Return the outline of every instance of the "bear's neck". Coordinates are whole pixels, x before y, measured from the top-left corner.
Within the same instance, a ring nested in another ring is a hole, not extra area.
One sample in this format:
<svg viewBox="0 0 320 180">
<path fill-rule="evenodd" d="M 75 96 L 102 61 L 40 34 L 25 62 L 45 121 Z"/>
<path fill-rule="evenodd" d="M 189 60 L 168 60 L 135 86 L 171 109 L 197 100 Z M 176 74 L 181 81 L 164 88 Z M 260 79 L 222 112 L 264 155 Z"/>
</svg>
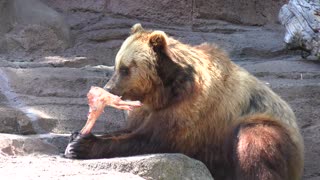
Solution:
<svg viewBox="0 0 320 180">
<path fill-rule="evenodd" d="M 153 89 L 149 97 L 147 96 L 144 103 L 148 104 L 154 109 L 161 109 L 180 102 L 189 96 L 193 94 L 195 83 L 196 72 L 192 65 L 186 63 L 174 61 L 167 53 L 163 51 L 159 51 L 157 54 L 157 60 L 156 69 L 160 83 Z"/>
<path fill-rule="evenodd" d="M 156 62 L 156 69 L 160 83 L 155 86 L 149 96 L 147 95 L 144 103 L 149 105 L 152 109 L 161 109 L 190 100 L 195 101 L 197 96 L 205 96 L 205 94 L 210 94 L 210 98 L 214 100 L 219 101 L 223 93 L 223 90 L 217 87 L 225 87 L 231 70 L 233 66 L 231 62 L 224 52 L 212 45 L 206 44 L 194 47 L 181 43 L 175 39 L 170 39 L 167 47 L 156 52 L 157 59 Z M 207 84 L 216 84 L 211 87 Z M 215 87 L 219 89 L 212 90 L 212 87 Z"/>
</svg>

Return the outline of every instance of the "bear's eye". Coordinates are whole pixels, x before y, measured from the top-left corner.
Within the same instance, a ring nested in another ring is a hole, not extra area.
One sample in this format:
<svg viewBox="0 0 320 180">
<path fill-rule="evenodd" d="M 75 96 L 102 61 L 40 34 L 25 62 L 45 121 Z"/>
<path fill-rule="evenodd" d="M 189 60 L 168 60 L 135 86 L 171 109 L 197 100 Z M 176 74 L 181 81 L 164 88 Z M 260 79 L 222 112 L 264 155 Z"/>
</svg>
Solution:
<svg viewBox="0 0 320 180">
<path fill-rule="evenodd" d="M 129 75 L 129 68 L 127 67 L 121 67 L 119 70 L 121 75 L 125 76 Z"/>
</svg>

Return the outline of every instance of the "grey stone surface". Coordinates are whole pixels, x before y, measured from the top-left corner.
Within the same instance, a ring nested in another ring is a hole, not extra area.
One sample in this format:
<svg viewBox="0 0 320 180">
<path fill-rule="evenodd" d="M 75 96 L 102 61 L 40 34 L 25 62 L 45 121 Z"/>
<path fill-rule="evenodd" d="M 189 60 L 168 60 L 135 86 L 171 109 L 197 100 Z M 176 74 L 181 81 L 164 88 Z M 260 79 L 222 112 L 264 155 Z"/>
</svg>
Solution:
<svg viewBox="0 0 320 180">
<path fill-rule="evenodd" d="M 11 17 L 10 8 L 8 8 L 8 5 L 10 1 L 6 0 L 2 0 L 0 3 L 0 34 L 1 36 L 10 30 L 11 26 L 11 19 L 12 21 Z"/>
<path fill-rule="evenodd" d="M 47 0 L 41 0 L 45 3 L 49 4 L 50 6 L 63 11 L 81 11 L 99 12 L 103 12 L 107 2 L 106 0 L 93 0 L 89 1 L 85 0 Z"/>
<path fill-rule="evenodd" d="M 219 0 L 193 0 L 181 1 L 183 0 L 175 1 L 149 1 L 145 0 L 141 1 L 119 0 L 109 0 L 105 9 L 110 12 L 149 21 L 158 22 L 166 24 L 192 24 L 199 19 L 218 19 L 241 24 L 255 25 L 276 24 L 277 22 L 277 14 L 281 6 L 286 2 L 285 0 L 275 1 L 243 0 L 238 1 L 234 0 L 223 1 Z"/>
<path fill-rule="evenodd" d="M 6 134 L 0 134 L 0 172 L 3 178 L 10 178 L 14 177 L 19 178 L 24 177 L 28 179 L 41 178 L 49 179 L 66 177 L 71 178 L 87 178 L 91 179 L 110 178 L 114 177 L 127 179 L 140 177 L 142 179 L 188 179 L 192 180 L 199 179 L 213 179 L 209 171 L 202 162 L 189 158 L 181 154 L 169 154 L 147 155 L 137 156 L 125 158 L 119 158 L 92 160 L 70 160 L 59 156 L 64 150 L 68 142 L 68 135 L 54 134 L 31 135 L 25 136 Z M 27 165 L 30 171 L 23 170 Z M 18 171 L 18 175 L 14 174 Z"/>
<path fill-rule="evenodd" d="M 69 26 L 65 22 L 62 16 L 57 12 L 43 3 L 37 0 L 2 0 L 0 6 L 0 36 L 0 52 L 13 52 L 18 50 L 16 49 L 21 49 L 25 51 L 57 51 L 66 49 L 71 44 L 71 40 Z"/>
<path fill-rule="evenodd" d="M 151 155 L 137 156 L 125 158 L 100 159 L 98 160 L 73 160 L 67 159 L 57 156 L 46 156 L 42 155 L 24 156 L 19 156 L 14 158 L 6 156 L 0 158 L 0 172 L 3 178 L 7 179 L 12 178 L 35 179 L 74 179 L 78 178 L 85 179 L 106 179 L 110 178 L 131 179 L 147 179 L 151 180 L 164 179 L 179 179 L 202 180 L 211 180 L 213 179 L 209 171 L 204 164 L 199 161 L 192 159 L 180 154 L 159 154 L 157 155 Z"/>
<path fill-rule="evenodd" d="M 6 37 L 7 50 L 11 51 L 16 51 L 21 50 L 30 52 L 39 51 L 60 51 L 66 49 L 68 45 L 67 44 L 64 40 L 60 38 L 52 28 L 36 24 L 32 24 L 34 25 L 16 25 L 13 30 L 9 33 L 7 33 L 5 39 Z"/>
<path fill-rule="evenodd" d="M 287 0 L 270 1 L 252 0 L 229 0 L 225 1 L 219 0 L 212 0 L 208 1 L 204 0 L 194 0 L 195 11 L 194 15 L 195 14 L 197 18 L 210 19 L 218 19 L 240 24 L 254 25 L 258 25 L 275 24 L 278 22 L 277 17 L 280 8 Z"/>
<path fill-rule="evenodd" d="M 297 49 L 302 50 L 306 52 L 304 56 L 308 56 L 310 55 L 317 56 L 320 60 L 320 35 L 319 31 L 320 27 L 320 4 L 319 0 L 291 0 L 282 7 L 279 16 L 280 22 L 285 26 L 286 30 L 284 40 L 289 48 L 297 50 Z"/>
<path fill-rule="evenodd" d="M 145 28 L 162 29 L 174 36 L 192 44 L 197 44 L 205 41 L 210 42 L 214 42 L 227 49 L 233 57 L 254 56 L 273 57 L 287 53 L 282 39 L 283 35 L 283 28 L 276 24 L 278 11 L 285 1 L 280 1 L 264 2 L 255 0 L 247 1 L 221 1 L 217 0 L 205 1 L 195 1 L 191 0 L 185 1 L 129 1 L 125 0 L 117 1 L 105 1 L 101 0 L 86 2 L 88 1 L 68 1 L 61 0 L 57 1 L 42 1 L 62 13 L 70 26 L 72 34 L 74 38 L 74 45 L 62 54 L 65 56 L 75 54 L 86 57 L 89 59 L 94 59 L 101 64 L 108 65 L 113 65 L 116 53 L 120 46 L 122 41 L 128 36 L 130 27 L 134 24 L 138 22 L 142 23 Z M 251 25 L 266 25 L 265 27 L 253 26 L 245 26 L 242 24 Z M 99 9 L 102 5 L 105 9 Z"/>
<path fill-rule="evenodd" d="M 121 1 L 115 0 L 109 0 L 106 9 L 107 11 L 113 13 L 136 18 L 143 20 L 163 23 L 168 24 L 188 24 L 192 22 L 193 16 L 193 0 L 185 0 L 171 1 L 167 0 L 163 1 L 152 1 L 144 0 L 140 1 L 120 0 Z"/>
<path fill-rule="evenodd" d="M 23 112 L 18 110 L 14 108 L 2 106 L 0 108 L 0 115 L 1 113 L 0 122 L 1 126 L 0 128 L 0 132 L 3 133 L 26 134 L 34 134 L 38 132 L 39 130 L 34 128 L 33 123 Z M 48 127 L 49 122 L 44 123 L 47 124 L 44 126 Z M 48 131 L 51 129 L 47 129 Z"/>
<path fill-rule="evenodd" d="M 139 176 L 129 173 L 123 173 L 115 171 L 101 169 L 99 170 L 94 167 L 88 167 L 85 165 L 79 164 L 81 162 L 73 161 L 56 156 L 45 156 L 29 156 L 10 158 L 12 157 L 0 157 L 0 171 L 3 179 L 25 179 L 29 180 L 42 179 L 51 179 L 55 180 L 66 179 L 70 180 L 79 179 L 97 180 L 104 179 L 111 179 L 138 180 L 145 179 Z M 96 166 L 98 169 L 99 165 Z"/>
<path fill-rule="evenodd" d="M 126 158 L 116 158 L 110 159 L 104 163 L 101 160 L 98 164 L 96 160 L 91 161 L 84 163 L 88 166 L 92 166 L 95 167 L 99 165 L 101 169 L 105 169 L 114 170 L 121 172 L 129 172 L 138 175 L 147 179 L 197 179 L 201 180 L 212 179 L 211 174 L 202 162 L 192 159 L 184 155 L 178 154 L 155 154 L 153 155 L 149 155 L 137 156 Z"/>
<path fill-rule="evenodd" d="M 0 150 L 1 150 L 0 154 L 4 156 L 15 156 L 38 155 L 42 154 L 53 155 L 59 155 L 60 153 L 64 153 L 66 147 L 69 142 L 69 138 L 70 134 L 60 134 L 50 133 L 44 134 L 24 135 L 20 135 L 4 133 L 0 133 L 1 140 L 0 143 Z"/>
<path fill-rule="evenodd" d="M 47 154 L 51 155 L 60 153 L 58 147 L 52 144 L 48 143 L 41 139 L 37 136 L 28 136 L 30 137 L 16 135 L 6 134 L 0 134 L 0 156 L 21 156 L 26 155 L 43 154 Z"/>
</svg>

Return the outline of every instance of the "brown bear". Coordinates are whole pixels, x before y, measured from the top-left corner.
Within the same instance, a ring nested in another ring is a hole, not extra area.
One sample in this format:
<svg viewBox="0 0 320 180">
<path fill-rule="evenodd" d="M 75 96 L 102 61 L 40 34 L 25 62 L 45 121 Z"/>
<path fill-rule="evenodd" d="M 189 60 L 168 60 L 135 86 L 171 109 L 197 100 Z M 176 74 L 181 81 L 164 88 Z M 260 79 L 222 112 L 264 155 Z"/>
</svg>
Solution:
<svg viewBox="0 0 320 180">
<path fill-rule="evenodd" d="M 215 46 L 206 43 L 196 46 L 184 44 L 160 31 L 145 30 L 139 23 L 132 27 L 131 34 L 123 43 L 116 57 L 114 74 L 105 87 L 112 93 L 120 96 L 124 99 L 141 101 L 144 105 L 128 113 L 126 129 L 100 136 L 73 134 L 69 149 L 65 155 L 70 158 L 86 159 L 119 157 L 155 153 L 182 153 L 188 156 L 199 160 L 206 164 L 215 179 L 276 180 L 296 180 L 301 179 L 304 159 L 303 154 L 303 141 L 297 125 L 295 116 L 289 105 L 264 84 L 243 69 L 232 62 L 224 52 Z"/>
</svg>

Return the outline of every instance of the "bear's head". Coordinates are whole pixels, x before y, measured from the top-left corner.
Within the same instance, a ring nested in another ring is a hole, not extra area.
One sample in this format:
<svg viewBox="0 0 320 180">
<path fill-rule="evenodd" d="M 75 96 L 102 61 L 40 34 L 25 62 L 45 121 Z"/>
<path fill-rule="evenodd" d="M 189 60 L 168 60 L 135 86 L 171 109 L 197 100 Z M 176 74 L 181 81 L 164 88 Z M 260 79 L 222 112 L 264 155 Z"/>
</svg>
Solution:
<svg viewBox="0 0 320 180">
<path fill-rule="evenodd" d="M 122 97 L 123 99 L 134 100 L 138 100 L 145 104 L 157 104 L 158 107 L 165 105 L 169 100 L 180 96 L 176 89 L 185 89 L 182 87 L 175 87 L 176 81 L 181 85 L 182 80 L 188 80 L 188 75 L 186 74 L 190 69 L 183 67 L 169 56 L 168 51 L 168 43 L 171 39 L 162 31 L 150 31 L 142 28 L 141 24 L 135 24 L 131 29 L 131 34 L 123 43 L 116 56 L 114 74 L 104 88 L 112 93 Z"/>
</svg>

